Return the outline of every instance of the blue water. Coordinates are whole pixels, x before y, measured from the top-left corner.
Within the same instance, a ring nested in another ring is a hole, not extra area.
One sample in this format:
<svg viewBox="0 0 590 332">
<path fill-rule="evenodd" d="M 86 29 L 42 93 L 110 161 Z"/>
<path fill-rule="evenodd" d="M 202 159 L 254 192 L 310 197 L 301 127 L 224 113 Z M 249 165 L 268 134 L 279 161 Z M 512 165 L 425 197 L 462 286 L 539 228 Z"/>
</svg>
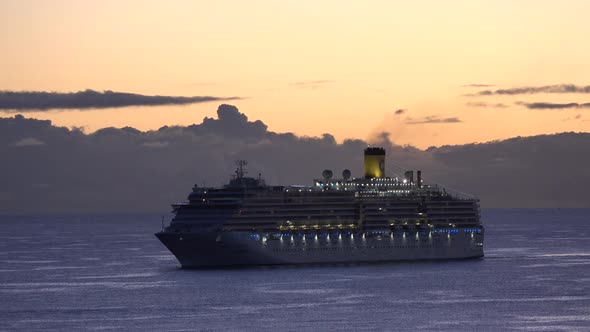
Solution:
<svg viewBox="0 0 590 332">
<path fill-rule="evenodd" d="M 183 331 L 206 330 L 315 330 L 483 330 L 590 331 L 590 210 L 552 210 L 485 210 L 486 242 L 484 259 L 458 261 L 288 267 L 266 267 L 218 270 L 180 270 L 175 260 L 152 234 L 160 228 L 160 216 L 52 216 L 0 216 L 0 330 L 48 331 L 91 330 Z"/>
</svg>

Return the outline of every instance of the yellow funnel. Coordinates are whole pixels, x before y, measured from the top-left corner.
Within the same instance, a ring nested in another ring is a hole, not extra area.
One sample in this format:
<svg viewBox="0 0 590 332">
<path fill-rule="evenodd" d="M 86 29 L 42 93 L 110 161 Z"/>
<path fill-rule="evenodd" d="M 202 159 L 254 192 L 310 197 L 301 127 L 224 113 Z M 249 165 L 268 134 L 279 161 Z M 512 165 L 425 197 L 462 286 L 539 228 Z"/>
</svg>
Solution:
<svg viewBox="0 0 590 332">
<path fill-rule="evenodd" d="M 364 152 L 364 168 L 365 178 L 380 178 L 385 177 L 385 150 L 382 148 L 366 148 Z"/>
</svg>

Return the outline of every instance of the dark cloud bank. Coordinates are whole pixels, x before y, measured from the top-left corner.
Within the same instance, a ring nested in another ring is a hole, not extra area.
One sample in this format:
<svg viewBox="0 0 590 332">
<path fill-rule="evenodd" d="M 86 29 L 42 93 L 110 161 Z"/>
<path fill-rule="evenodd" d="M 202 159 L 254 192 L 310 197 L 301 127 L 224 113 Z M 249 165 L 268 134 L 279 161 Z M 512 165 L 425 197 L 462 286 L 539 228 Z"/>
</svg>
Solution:
<svg viewBox="0 0 590 332">
<path fill-rule="evenodd" d="M 270 184 L 308 184 L 325 169 L 332 169 L 337 175 L 345 168 L 351 169 L 354 176 L 360 176 L 362 168 L 362 152 L 368 142 L 350 139 L 339 145 L 329 133 L 319 137 L 299 137 L 291 133 L 270 132 L 262 121 L 250 121 L 233 106 L 223 105 L 218 108 L 218 119 L 206 118 L 201 124 L 184 127 L 163 127 L 158 130 L 144 132 L 131 128 L 106 128 L 88 135 L 79 130 L 53 126 L 51 122 L 25 118 L 19 115 L 0 119 L 0 184 L 0 213 L 81 213 L 144 212 L 168 212 L 170 203 L 184 200 L 193 184 L 220 185 L 232 175 L 234 159 L 247 159 L 249 175 L 257 176 L 260 171 Z M 478 195 L 484 207 L 590 207 L 587 191 L 590 183 L 590 133 L 564 133 L 555 135 L 546 135 L 479 144 L 430 148 L 425 151 L 393 144 L 386 135 L 380 135 L 375 143 L 386 147 L 388 156 L 388 172 L 394 169 L 394 165 L 423 170 L 426 178 L 434 179 L 453 188 Z"/>
<path fill-rule="evenodd" d="M 33 111 L 45 111 L 55 109 L 91 109 L 136 106 L 149 106 L 172 105 L 188 104 L 217 101 L 240 99 L 239 97 L 224 97 L 202 96 L 183 97 L 175 96 L 161 96 L 157 95 L 153 96 L 121 92 L 85 90 L 85 91 L 67 93 L 51 92 L 27 91 L 0 91 L 0 110 L 15 110 L 20 112 Z"/>
</svg>

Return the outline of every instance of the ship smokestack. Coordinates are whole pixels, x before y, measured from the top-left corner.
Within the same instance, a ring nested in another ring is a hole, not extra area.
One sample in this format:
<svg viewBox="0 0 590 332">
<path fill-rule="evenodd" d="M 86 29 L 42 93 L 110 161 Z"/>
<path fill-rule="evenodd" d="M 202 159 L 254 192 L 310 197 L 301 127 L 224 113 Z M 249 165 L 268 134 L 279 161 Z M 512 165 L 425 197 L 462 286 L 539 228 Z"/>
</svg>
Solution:
<svg viewBox="0 0 590 332">
<path fill-rule="evenodd" d="M 411 171 L 406 171 L 404 174 L 405 180 L 409 183 L 413 183 L 414 181 L 414 171 L 409 170 Z"/>
<path fill-rule="evenodd" d="M 364 149 L 364 173 L 366 179 L 377 178 L 381 178 L 385 177 L 385 150 L 382 148 L 369 148 Z"/>
</svg>

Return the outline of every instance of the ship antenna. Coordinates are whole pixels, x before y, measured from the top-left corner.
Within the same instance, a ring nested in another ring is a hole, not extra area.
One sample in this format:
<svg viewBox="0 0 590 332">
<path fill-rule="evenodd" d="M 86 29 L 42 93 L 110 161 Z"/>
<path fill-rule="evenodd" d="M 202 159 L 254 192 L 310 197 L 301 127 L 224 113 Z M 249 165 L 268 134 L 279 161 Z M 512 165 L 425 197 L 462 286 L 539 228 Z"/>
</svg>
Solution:
<svg viewBox="0 0 590 332">
<path fill-rule="evenodd" d="M 237 168 L 236 171 L 236 178 L 239 179 L 243 178 L 245 173 L 246 175 L 247 173 L 244 169 L 244 168 L 247 164 L 248 163 L 244 160 L 240 160 L 236 161 Z"/>
</svg>

